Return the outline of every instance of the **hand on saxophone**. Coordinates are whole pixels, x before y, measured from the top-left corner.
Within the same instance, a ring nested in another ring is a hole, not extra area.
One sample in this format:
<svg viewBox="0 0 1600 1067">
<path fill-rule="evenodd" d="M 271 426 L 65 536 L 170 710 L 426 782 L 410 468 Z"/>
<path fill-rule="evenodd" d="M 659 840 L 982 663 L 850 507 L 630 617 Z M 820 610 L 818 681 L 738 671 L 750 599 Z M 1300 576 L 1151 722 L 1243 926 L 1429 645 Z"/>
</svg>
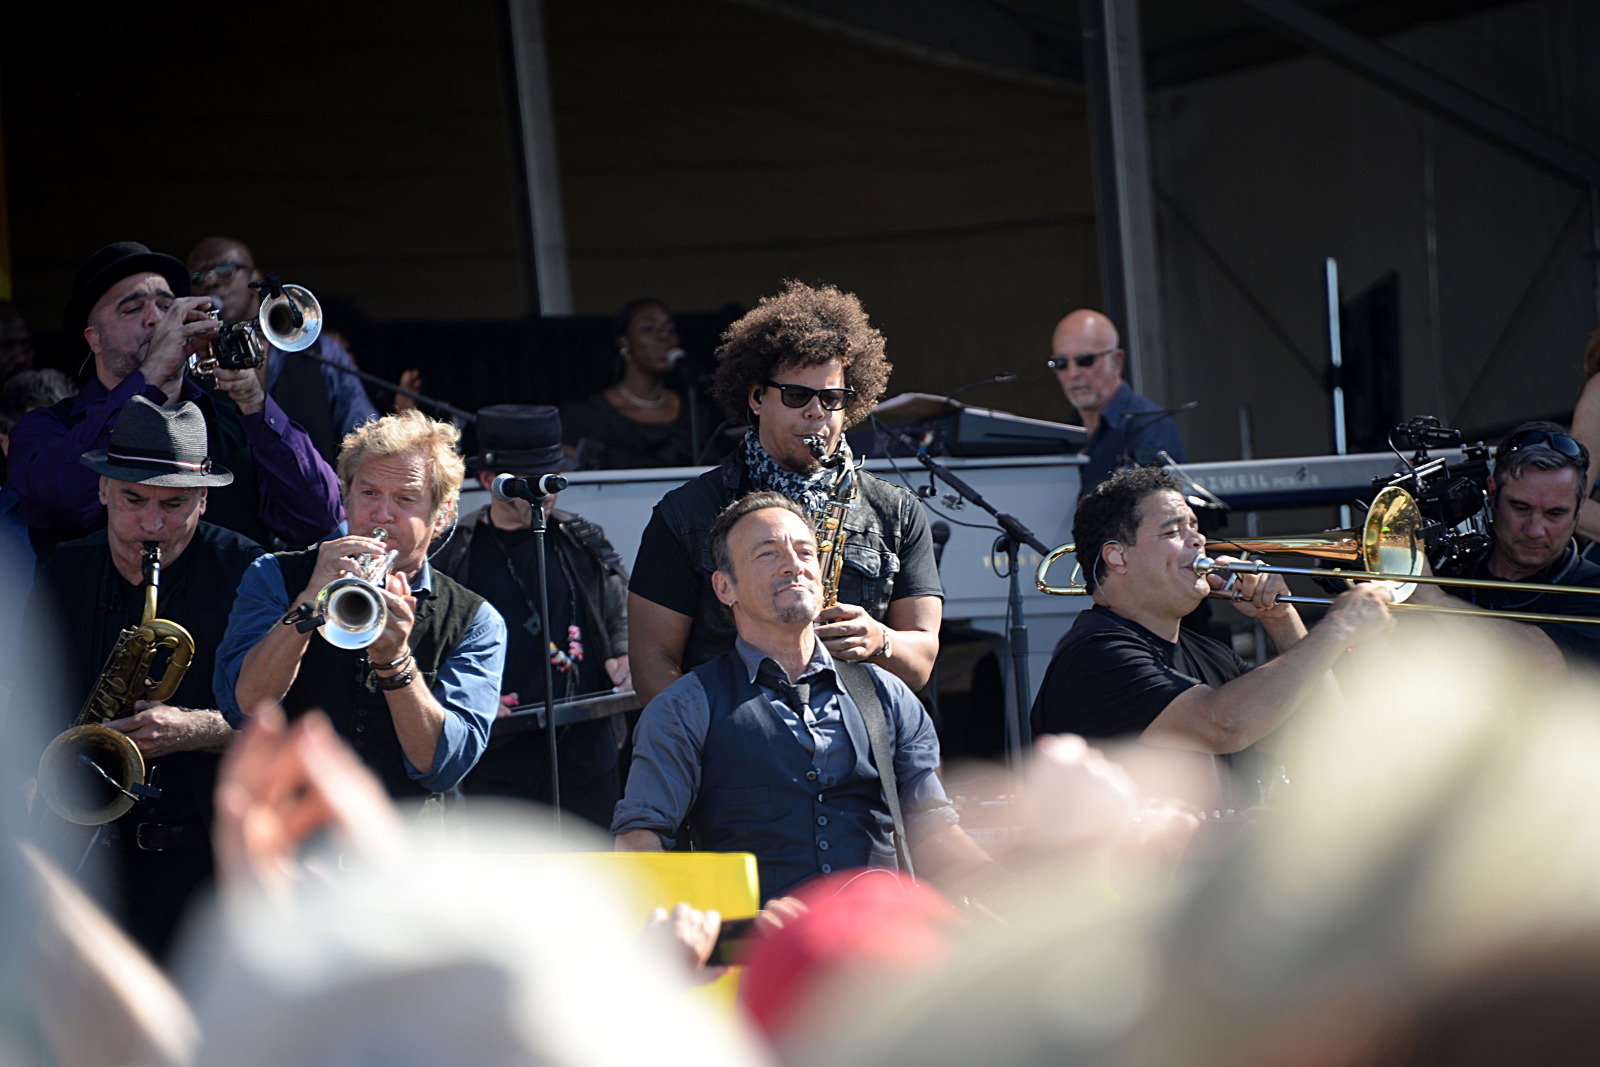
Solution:
<svg viewBox="0 0 1600 1067">
<path fill-rule="evenodd" d="M 840 603 L 823 611 L 816 620 L 816 636 L 823 641 L 832 656 L 847 661 L 861 661 L 878 654 L 883 648 L 885 641 L 885 628 L 858 605 Z"/>
</svg>

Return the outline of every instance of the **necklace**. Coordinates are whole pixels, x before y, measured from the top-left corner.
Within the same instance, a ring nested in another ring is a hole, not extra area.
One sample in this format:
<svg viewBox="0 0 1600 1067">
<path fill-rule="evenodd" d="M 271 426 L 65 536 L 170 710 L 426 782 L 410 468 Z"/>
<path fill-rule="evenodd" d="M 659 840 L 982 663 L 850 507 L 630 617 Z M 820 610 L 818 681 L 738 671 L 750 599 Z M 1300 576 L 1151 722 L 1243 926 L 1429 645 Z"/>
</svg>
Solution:
<svg viewBox="0 0 1600 1067">
<path fill-rule="evenodd" d="M 644 408 L 655 408 L 664 405 L 668 399 L 668 392 L 663 385 L 660 397 L 653 400 L 644 399 L 636 395 L 629 390 L 619 381 L 616 386 L 623 397 L 635 405 Z"/>
</svg>

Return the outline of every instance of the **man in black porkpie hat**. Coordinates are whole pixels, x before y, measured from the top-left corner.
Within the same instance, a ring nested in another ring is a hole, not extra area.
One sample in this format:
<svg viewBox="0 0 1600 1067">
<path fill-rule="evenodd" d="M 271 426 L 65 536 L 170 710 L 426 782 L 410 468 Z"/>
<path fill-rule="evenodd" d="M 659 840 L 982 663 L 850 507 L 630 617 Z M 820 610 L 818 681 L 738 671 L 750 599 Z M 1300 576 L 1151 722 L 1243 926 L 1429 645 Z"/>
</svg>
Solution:
<svg viewBox="0 0 1600 1067">
<path fill-rule="evenodd" d="M 153 543 L 161 546 L 158 617 L 183 625 L 195 642 L 195 655 L 172 699 L 107 724 L 131 737 L 148 763 L 148 782 L 161 791 L 158 799 L 140 801 L 128 814 L 104 828 L 83 868 L 90 885 L 145 947 L 160 959 L 192 892 L 211 876 L 212 862 L 209 833 L 218 756 L 234 736 L 212 692 L 213 665 L 239 580 L 262 549 L 240 535 L 203 521 L 211 491 L 231 484 L 234 475 L 208 458 L 206 420 L 193 402 L 164 408 L 137 394 L 127 401 L 105 448 L 83 453 L 79 463 L 96 478 L 98 499 L 107 512 L 106 528 L 58 547 L 43 566 L 26 609 L 24 633 L 40 643 L 27 660 L 54 674 L 54 684 L 41 687 L 54 697 L 45 734 L 51 736 L 72 724 L 123 628 L 140 624 L 143 604 L 141 547 Z M 89 835 L 61 835 L 46 827 L 46 840 L 66 837 L 78 854 L 62 857 L 68 870 L 77 868 Z M 37 750 L 26 765 L 37 767 Z"/>
<path fill-rule="evenodd" d="M 549 525 L 546 559 L 551 636 L 539 634 L 537 563 L 531 528 L 532 505 L 523 500 L 493 501 L 462 518 L 457 535 L 435 563 L 441 570 L 489 600 L 505 618 L 510 636 L 501 690 L 514 704 L 540 703 L 544 697 L 543 654 L 554 656 L 555 699 L 560 700 L 617 687 L 631 689 L 627 655 L 627 570 L 599 527 L 574 514 L 556 509 L 554 496 L 544 504 Z M 528 478 L 575 468 L 576 460 L 563 454 L 561 424 L 556 407 L 497 404 L 477 412 L 478 453 L 465 461 L 486 489 L 500 472 Z M 623 719 L 614 718 L 562 727 L 558 739 L 562 807 L 606 828 L 621 791 L 617 761 Z M 533 731 L 494 742 L 462 785 L 468 793 L 510 796 L 549 802 L 548 763 L 543 732 Z"/>
<path fill-rule="evenodd" d="M 106 448 L 115 425 L 133 397 L 141 396 L 158 406 L 193 401 L 204 418 L 209 454 L 235 472 L 235 480 L 211 499 L 211 520 L 265 545 L 277 538 L 290 545 L 311 544 L 343 521 L 336 477 L 303 430 L 266 393 L 259 372 L 218 370 L 214 389 L 183 375 L 188 356 L 205 348 L 220 326 L 209 315 L 211 296 L 190 297 L 190 274 L 181 262 L 134 242 L 120 242 L 95 252 L 79 269 L 63 322 L 68 335 L 83 335 L 92 354 L 94 371 L 77 397 L 31 412 L 18 422 L 11 435 L 8 477 L 20 499 L 18 513 L 33 529 L 39 547 L 77 537 L 98 525 L 101 515 L 94 476 L 77 463 L 83 453 Z"/>
</svg>

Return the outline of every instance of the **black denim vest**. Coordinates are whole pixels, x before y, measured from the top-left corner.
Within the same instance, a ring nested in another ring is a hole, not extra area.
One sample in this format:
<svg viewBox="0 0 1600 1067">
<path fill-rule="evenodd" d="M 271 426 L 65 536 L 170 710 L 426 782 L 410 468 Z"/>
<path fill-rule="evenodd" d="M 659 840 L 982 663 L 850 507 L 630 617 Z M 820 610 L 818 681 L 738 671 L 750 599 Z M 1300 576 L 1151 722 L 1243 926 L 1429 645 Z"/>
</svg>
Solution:
<svg viewBox="0 0 1600 1067">
<path fill-rule="evenodd" d="M 733 652 L 695 668 L 707 696 L 709 721 L 704 744 L 698 795 L 688 821 L 693 846 L 699 851 L 752 852 L 757 858 L 762 904 L 819 874 L 862 867 L 897 868 L 890 820 L 878 775 L 870 760 L 870 744 L 860 712 L 845 707 L 845 725 L 856 753 L 855 765 L 847 780 L 822 788 L 817 769 L 790 729 L 749 677 L 743 661 Z"/>
<path fill-rule="evenodd" d="M 281 704 L 291 720 L 314 708 L 326 712 L 338 734 L 352 744 L 360 759 L 380 777 L 391 797 L 427 796 L 431 791 L 410 777 L 385 696 L 377 686 L 364 651 L 339 649 L 315 634 L 304 653 L 298 675 Z M 419 600 L 409 644 L 418 671 L 431 691 L 440 667 L 462 639 L 484 601 L 481 596 L 464 588 L 434 567 L 429 595 Z M 290 595 L 306 587 L 316 566 L 317 549 L 276 554 Z"/>
<path fill-rule="evenodd" d="M 748 480 L 742 442 L 721 466 L 672 491 L 655 506 L 688 558 L 697 561 L 701 590 L 681 666 L 686 671 L 732 650 L 736 631 L 711 586 L 714 567 L 709 550 L 709 532 L 722 508 L 755 489 Z M 863 470 L 856 507 L 848 513 L 843 525 L 848 535 L 843 548 L 844 562 L 839 585 L 839 601 L 864 607 L 873 618 L 884 622 L 893 595 L 901 550 L 920 502 L 911 492 Z"/>
</svg>

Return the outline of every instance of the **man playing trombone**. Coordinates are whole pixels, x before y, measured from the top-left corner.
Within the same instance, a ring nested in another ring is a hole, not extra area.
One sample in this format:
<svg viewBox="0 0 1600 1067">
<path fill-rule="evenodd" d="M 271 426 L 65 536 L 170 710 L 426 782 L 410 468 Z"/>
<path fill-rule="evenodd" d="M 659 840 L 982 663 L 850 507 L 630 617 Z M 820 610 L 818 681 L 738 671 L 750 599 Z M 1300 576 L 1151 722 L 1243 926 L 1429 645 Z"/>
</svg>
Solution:
<svg viewBox="0 0 1600 1067">
<path fill-rule="evenodd" d="M 1118 473 L 1087 494 L 1078 505 L 1073 530 L 1078 561 L 1094 599 L 1057 648 L 1032 709 L 1034 732 L 1073 732 L 1089 738 L 1134 737 L 1149 744 L 1222 755 L 1241 752 L 1282 724 L 1318 686 L 1333 684 L 1327 670 L 1344 650 L 1391 626 L 1387 594 L 1375 585 L 1360 585 L 1336 597 L 1322 621 L 1309 632 L 1293 606 L 1277 601 L 1288 589 L 1279 575 L 1238 575 L 1229 587 L 1220 575 L 1196 575 L 1193 561 L 1204 554 L 1205 539 L 1175 477 L 1163 468 L 1144 468 Z M 1279 653 L 1271 662 L 1252 670 L 1223 644 L 1179 627 L 1182 619 L 1213 591 L 1228 587 L 1242 613 L 1260 622 Z"/>
<path fill-rule="evenodd" d="M 280 702 L 291 719 L 313 708 L 323 710 L 396 798 L 451 791 L 482 755 L 498 708 L 507 631 L 502 616 L 485 600 L 428 565 L 428 545 L 452 526 L 464 472 L 455 426 L 409 411 L 363 424 L 344 439 L 337 463 L 351 534 L 325 541 L 315 549 L 264 556 L 245 573 L 217 662 L 215 688 L 224 714 L 236 725 L 265 703 Z M 371 592 L 381 602 L 382 630 L 363 645 L 340 632 L 337 616 L 318 597 L 335 579 L 363 574 L 388 552 L 398 553 L 392 569 Z"/>
</svg>

